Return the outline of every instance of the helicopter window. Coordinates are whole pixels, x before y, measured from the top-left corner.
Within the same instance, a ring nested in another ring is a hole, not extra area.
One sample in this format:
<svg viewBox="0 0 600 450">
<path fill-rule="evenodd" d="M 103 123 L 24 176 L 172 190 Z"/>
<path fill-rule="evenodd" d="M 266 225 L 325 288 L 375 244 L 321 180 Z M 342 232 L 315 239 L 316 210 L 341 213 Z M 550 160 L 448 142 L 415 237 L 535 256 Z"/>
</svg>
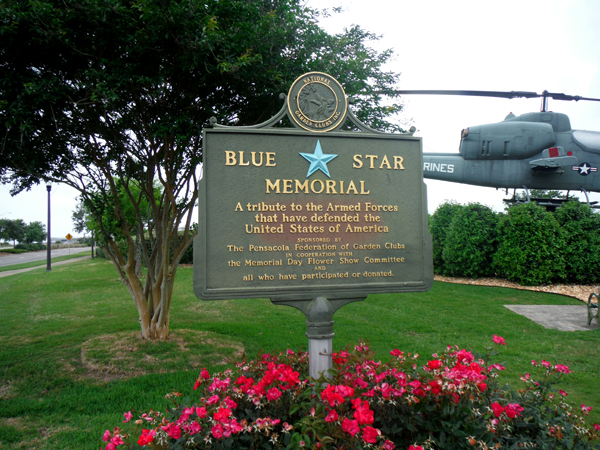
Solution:
<svg viewBox="0 0 600 450">
<path fill-rule="evenodd" d="M 573 134 L 575 141 L 595 152 L 600 152 L 600 132 L 586 131 L 574 131 Z"/>
</svg>

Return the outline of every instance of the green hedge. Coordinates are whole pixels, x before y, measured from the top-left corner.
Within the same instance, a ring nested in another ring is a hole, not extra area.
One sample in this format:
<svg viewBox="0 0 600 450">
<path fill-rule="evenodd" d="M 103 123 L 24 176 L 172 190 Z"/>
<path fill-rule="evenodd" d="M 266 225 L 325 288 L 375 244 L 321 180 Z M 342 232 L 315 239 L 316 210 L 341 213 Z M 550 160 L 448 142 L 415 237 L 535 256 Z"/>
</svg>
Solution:
<svg viewBox="0 0 600 450">
<path fill-rule="evenodd" d="M 28 251 L 24 249 L 20 249 L 12 248 L 10 249 L 4 249 L 0 250 L 0 251 L 4 253 L 17 254 L 25 253 Z"/>
<path fill-rule="evenodd" d="M 461 276 L 475 278 L 482 276 L 499 276 L 524 285 L 536 285 L 557 282 L 594 283 L 600 281 L 600 214 L 594 213 L 588 205 L 573 201 L 565 204 L 554 213 L 549 212 L 534 203 L 529 203 L 511 206 L 505 213 L 495 213 L 487 207 L 477 204 L 464 206 L 453 203 L 443 203 L 430 218 L 430 231 L 433 238 L 434 272 L 448 276 Z"/>
<path fill-rule="evenodd" d="M 23 244 L 20 243 L 15 246 L 15 249 L 19 249 L 27 251 L 37 251 L 47 249 L 47 245 L 39 243 Z"/>
<path fill-rule="evenodd" d="M 492 259 L 497 247 L 497 231 L 498 215 L 489 207 L 477 203 L 473 203 L 456 210 L 447 231 L 442 253 L 444 276 L 464 276 L 474 278 L 493 275 Z"/>
</svg>

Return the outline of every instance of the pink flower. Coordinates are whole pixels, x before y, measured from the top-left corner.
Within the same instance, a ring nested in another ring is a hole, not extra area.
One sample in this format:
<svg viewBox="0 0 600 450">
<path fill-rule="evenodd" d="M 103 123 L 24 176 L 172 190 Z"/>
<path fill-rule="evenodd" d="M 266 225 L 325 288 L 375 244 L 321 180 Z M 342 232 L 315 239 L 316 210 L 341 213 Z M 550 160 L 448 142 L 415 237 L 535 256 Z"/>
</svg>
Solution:
<svg viewBox="0 0 600 450">
<path fill-rule="evenodd" d="M 282 394 L 280 390 L 275 387 L 272 387 L 267 393 L 267 399 L 270 401 L 274 401 L 280 398 Z"/>
<path fill-rule="evenodd" d="M 559 394 L 563 396 L 569 396 L 567 395 L 569 394 L 564 391 L 560 389 L 559 390 Z"/>
<path fill-rule="evenodd" d="M 201 371 L 200 377 L 204 380 L 206 380 L 210 378 L 210 376 L 208 370 L 205 368 L 204 367 Z"/>
<path fill-rule="evenodd" d="M 505 340 L 503 337 L 496 335 L 494 335 L 493 338 L 493 342 L 500 345 L 506 345 Z"/>
<path fill-rule="evenodd" d="M 181 437 L 181 428 L 179 428 L 179 426 L 172 424 L 173 425 L 169 427 L 168 432 L 169 436 L 172 438 L 177 440 L 178 439 Z"/>
<path fill-rule="evenodd" d="M 354 436 L 360 431 L 357 420 L 351 420 L 347 418 L 346 417 L 342 423 L 342 430 L 348 433 L 352 436 Z"/>
<path fill-rule="evenodd" d="M 120 436 L 119 435 L 115 435 L 111 440 L 110 443 L 116 446 L 124 444 L 124 443 Z"/>
<path fill-rule="evenodd" d="M 383 449 L 386 450 L 394 450 L 395 446 L 395 445 L 392 441 L 388 440 L 386 440 L 383 445 Z"/>
<path fill-rule="evenodd" d="M 212 433 L 213 435 L 216 439 L 220 439 L 223 435 L 223 428 L 221 424 L 219 423 L 216 424 L 216 425 L 211 428 Z"/>
<path fill-rule="evenodd" d="M 332 410 L 334 409 L 330 410 L 327 416 L 326 416 L 324 420 L 327 422 L 333 422 L 337 421 L 339 417 L 338 413 L 334 410 Z"/>
<path fill-rule="evenodd" d="M 391 355 L 396 357 L 400 357 L 404 355 L 404 352 L 401 351 L 397 349 L 395 349 L 391 351 L 390 352 Z"/>
<path fill-rule="evenodd" d="M 409 448 L 409 450 L 423 450 L 423 447 L 418 445 L 410 445 Z"/>
<path fill-rule="evenodd" d="M 133 417 L 131 412 L 126 412 L 128 413 L 124 413 L 125 421 L 124 419 L 123 423 L 126 423 L 132 419 L 132 417 Z"/>
<path fill-rule="evenodd" d="M 227 396 L 224 400 L 225 405 L 230 409 L 234 409 L 238 406 L 236 402 L 228 397 Z"/>
<path fill-rule="evenodd" d="M 210 397 L 206 402 L 207 405 L 212 405 L 218 403 L 219 399 L 219 397 L 218 395 L 214 395 Z"/>
<path fill-rule="evenodd" d="M 538 363 L 534 360 L 532 360 L 531 363 L 533 366 L 537 366 Z"/>
<path fill-rule="evenodd" d="M 557 364 L 556 363 L 555 368 L 558 372 L 567 374 L 572 372 L 569 368 L 568 366 L 561 364 Z"/>
<path fill-rule="evenodd" d="M 552 366 L 551 363 L 543 359 L 541 364 L 545 367 L 548 368 L 550 368 Z"/>
<path fill-rule="evenodd" d="M 107 429 L 103 435 L 102 441 L 108 442 L 111 438 L 111 434 L 109 430 Z"/>
<path fill-rule="evenodd" d="M 593 426 L 596 431 L 600 431 L 600 425 L 598 424 L 594 424 Z"/>
<path fill-rule="evenodd" d="M 191 435 L 195 434 L 201 431 L 202 428 L 201 427 L 196 421 L 193 421 L 189 426 L 188 430 Z"/>
<path fill-rule="evenodd" d="M 377 437 L 381 434 L 380 430 L 374 428 L 370 426 L 366 426 L 363 430 L 363 432 L 362 437 L 365 442 L 372 443 L 372 444 L 376 443 Z"/>
<path fill-rule="evenodd" d="M 203 418 L 207 416 L 207 411 L 205 407 L 196 407 L 196 413 L 199 418 Z"/>
<path fill-rule="evenodd" d="M 106 450 L 116 450 L 116 449 L 115 445 L 111 442 L 112 443 L 108 443 L 107 447 L 106 445 Z"/>
<path fill-rule="evenodd" d="M 581 407 L 581 409 L 584 414 L 586 415 L 590 414 L 588 413 L 594 408 L 592 407 L 586 407 L 582 402 Z"/>
</svg>

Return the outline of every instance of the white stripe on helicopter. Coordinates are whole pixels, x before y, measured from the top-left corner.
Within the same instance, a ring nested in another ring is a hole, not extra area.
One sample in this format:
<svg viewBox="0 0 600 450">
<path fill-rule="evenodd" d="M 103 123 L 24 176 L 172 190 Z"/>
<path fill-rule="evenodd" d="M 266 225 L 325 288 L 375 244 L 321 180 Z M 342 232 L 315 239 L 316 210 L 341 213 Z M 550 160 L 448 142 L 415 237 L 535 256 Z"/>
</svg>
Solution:
<svg viewBox="0 0 600 450">
<path fill-rule="evenodd" d="M 423 170 L 426 171 L 432 171 L 448 173 L 453 173 L 454 171 L 454 164 L 436 163 L 424 162 Z"/>
</svg>

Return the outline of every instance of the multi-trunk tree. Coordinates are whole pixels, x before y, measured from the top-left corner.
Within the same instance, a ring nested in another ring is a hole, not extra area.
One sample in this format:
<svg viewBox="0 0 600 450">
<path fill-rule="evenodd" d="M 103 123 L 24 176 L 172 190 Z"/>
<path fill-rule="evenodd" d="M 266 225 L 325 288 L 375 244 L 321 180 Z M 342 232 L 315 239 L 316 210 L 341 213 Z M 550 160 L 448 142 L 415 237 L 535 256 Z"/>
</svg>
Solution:
<svg viewBox="0 0 600 450">
<path fill-rule="evenodd" d="M 377 37 L 355 26 L 338 35 L 329 35 L 316 23 L 320 15 L 297 0 L 5 0 L 0 11 L 0 180 L 14 183 L 16 193 L 46 178 L 75 187 L 98 225 L 104 247 L 138 308 L 143 337 L 157 339 L 168 337 L 170 305 L 178 262 L 193 240 L 192 211 L 197 199 L 197 183 L 201 173 L 202 147 L 201 133 L 212 115 L 225 124 L 245 125 L 262 122 L 281 108 L 280 92 L 286 92 L 294 79 L 307 71 L 325 71 L 339 79 L 349 95 L 355 96 L 358 117 L 373 127 L 389 131 L 402 131 L 386 118 L 402 109 L 392 98 L 386 103 L 379 92 L 391 91 L 399 77 L 382 69 L 393 53 L 376 51 L 367 45 Z M 141 246 L 141 257 L 147 269 L 143 277 L 136 276 L 136 240 L 149 239 L 152 248 Z M 110 217 L 115 221 L 107 225 L 102 217 Z"/>
</svg>

